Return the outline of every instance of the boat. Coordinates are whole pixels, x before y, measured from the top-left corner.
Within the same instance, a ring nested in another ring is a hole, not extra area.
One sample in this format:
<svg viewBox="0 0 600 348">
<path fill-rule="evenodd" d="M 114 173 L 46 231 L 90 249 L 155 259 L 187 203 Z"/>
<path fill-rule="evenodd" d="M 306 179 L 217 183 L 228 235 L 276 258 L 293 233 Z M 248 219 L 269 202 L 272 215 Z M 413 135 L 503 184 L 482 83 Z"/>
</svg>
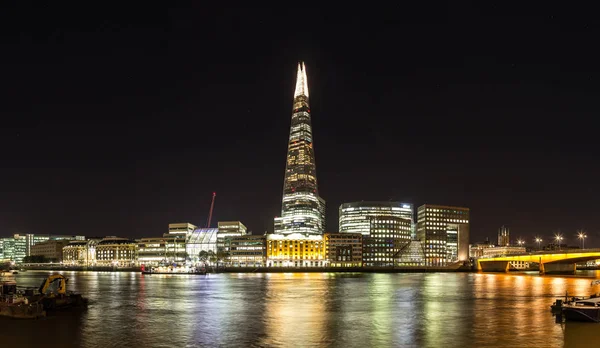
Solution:
<svg viewBox="0 0 600 348">
<path fill-rule="evenodd" d="M 189 268 L 177 267 L 154 267 L 146 268 L 144 264 L 141 267 L 141 273 L 149 275 L 152 274 L 186 274 L 204 275 L 208 272 L 205 267 L 193 267 Z"/>
<path fill-rule="evenodd" d="M 37 319 L 46 316 L 46 312 L 44 309 L 42 304 L 38 302 L 30 302 L 30 299 L 17 291 L 17 286 L 15 280 L 4 280 L 0 282 L 0 316 L 18 319 Z"/>
<path fill-rule="evenodd" d="M 591 298 L 573 301 L 573 302 L 562 306 L 562 314 L 566 321 L 591 322 L 600 322 L 600 297 Z"/>
<path fill-rule="evenodd" d="M 44 280 L 38 289 L 25 289 L 25 296 L 32 302 L 40 303 L 46 311 L 52 311 L 70 308 L 83 308 L 87 307 L 88 302 L 87 298 L 82 297 L 82 295 L 65 289 L 69 279 L 60 274 L 54 274 L 44 279 Z"/>
</svg>

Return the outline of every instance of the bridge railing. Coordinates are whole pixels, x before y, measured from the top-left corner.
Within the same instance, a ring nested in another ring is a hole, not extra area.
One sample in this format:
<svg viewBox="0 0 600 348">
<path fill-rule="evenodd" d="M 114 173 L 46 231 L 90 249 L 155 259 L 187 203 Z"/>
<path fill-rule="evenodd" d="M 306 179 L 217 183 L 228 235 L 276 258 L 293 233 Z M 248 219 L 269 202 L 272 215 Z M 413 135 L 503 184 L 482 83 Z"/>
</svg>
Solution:
<svg viewBox="0 0 600 348">
<path fill-rule="evenodd" d="M 501 257 L 514 256 L 538 255 L 559 254 L 564 254 L 585 253 L 589 253 L 600 252 L 600 248 L 594 248 L 590 249 L 570 249 L 558 250 L 546 251 L 542 250 L 523 253 L 517 253 L 501 254 L 490 256 L 482 256 L 475 259 L 488 259 Z"/>
</svg>

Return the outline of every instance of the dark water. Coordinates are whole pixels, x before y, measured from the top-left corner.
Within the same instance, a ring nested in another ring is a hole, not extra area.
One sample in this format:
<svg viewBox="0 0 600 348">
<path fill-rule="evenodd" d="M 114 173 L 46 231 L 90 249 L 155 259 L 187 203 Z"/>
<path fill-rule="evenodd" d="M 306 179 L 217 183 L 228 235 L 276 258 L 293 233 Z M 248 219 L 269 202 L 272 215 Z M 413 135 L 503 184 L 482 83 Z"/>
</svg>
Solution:
<svg viewBox="0 0 600 348">
<path fill-rule="evenodd" d="M 397 274 L 335 274 L 331 273 L 178 275 L 142 275 L 137 273 L 65 272 L 69 278 L 68 289 L 80 292 L 89 298 L 91 303 L 87 311 L 80 313 L 66 313 L 32 321 L 0 319 L 0 347 L 308 347 L 600 347 L 600 324 L 576 323 L 556 324 L 548 306 L 568 290 L 571 295 L 589 295 L 595 289 L 590 287 L 590 280 L 600 275 L 594 272 L 582 273 L 575 277 L 539 276 L 535 274 L 477 274 L 455 273 Z M 16 276 L 19 285 L 37 286 L 48 272 L 29 271 Z"/>
</svg>

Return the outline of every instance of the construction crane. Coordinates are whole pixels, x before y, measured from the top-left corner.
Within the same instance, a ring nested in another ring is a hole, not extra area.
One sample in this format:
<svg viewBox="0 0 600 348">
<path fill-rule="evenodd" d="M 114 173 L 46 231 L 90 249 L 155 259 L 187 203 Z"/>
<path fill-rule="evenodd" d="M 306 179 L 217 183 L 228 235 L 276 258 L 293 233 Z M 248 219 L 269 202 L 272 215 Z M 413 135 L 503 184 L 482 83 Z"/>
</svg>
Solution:
<svg viewBox="0 0 600 348">
<path fill-rule="evenodd" d="M 214 205 L 216 194 L 216 192 L 213 192 L 212 199 L 212 201 L 210 207 L 206 228 L 210 228 L 211 220 L 212 220 L 212 216 Z"/>
</svg>

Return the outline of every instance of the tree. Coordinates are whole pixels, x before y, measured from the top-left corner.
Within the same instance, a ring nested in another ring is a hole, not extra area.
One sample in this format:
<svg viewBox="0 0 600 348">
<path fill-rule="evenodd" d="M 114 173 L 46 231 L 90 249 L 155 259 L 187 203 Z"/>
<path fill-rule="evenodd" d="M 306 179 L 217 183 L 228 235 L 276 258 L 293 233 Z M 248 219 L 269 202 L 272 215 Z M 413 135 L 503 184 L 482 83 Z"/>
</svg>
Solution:
<svg viewBox="0 0 600 348">
<path fill-rule="evenodd" d="M 213 252 L 215 251 L 210 250 L 209 252 L 208 250 L 208 259 L 210 263 L 215 263 L 217 260 L 217 255 Z"/>
<path fill-rule="evenodd" d="M 199 252 L 199 259 L 204 262 L 208 260 L 209 258 L 209 253 L 207 251 L 203 250 Z"/>
</svg>

